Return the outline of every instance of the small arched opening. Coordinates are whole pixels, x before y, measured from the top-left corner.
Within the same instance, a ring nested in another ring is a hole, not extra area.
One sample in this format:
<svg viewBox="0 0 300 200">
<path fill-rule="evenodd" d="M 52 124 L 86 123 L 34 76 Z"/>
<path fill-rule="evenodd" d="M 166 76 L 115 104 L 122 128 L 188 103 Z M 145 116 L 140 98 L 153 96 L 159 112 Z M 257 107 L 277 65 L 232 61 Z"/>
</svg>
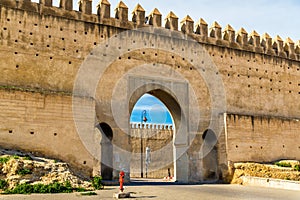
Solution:
<svg viewBox="0 0 300 200">
<path fill-rule="evenodd" d="M 101 122 L 97 127 L 98 127 L 101 133 L 101 143 L 100 141 L 101 149 L 101 175 L 104 181 L 105 180 L 112 180 L 113 176 L 113 147 L 112 143 L 113 137 L 113 131 L 111 127 L 106 123 L 105 122 Z"/>
<path fill-rule="evenodd" d="M 216 135 L 213 130 L 209 129 L 208 129 L 204 131 L 202 137 L 205 147 L 205 152 L 206 156 L 203 159 L 203 165 L 204 175 L 204 179 L 209 180 L 217 180 L 218 178 L 218 155 L 216 143 L 217 143 L 217 139 Z"/>
</svg>

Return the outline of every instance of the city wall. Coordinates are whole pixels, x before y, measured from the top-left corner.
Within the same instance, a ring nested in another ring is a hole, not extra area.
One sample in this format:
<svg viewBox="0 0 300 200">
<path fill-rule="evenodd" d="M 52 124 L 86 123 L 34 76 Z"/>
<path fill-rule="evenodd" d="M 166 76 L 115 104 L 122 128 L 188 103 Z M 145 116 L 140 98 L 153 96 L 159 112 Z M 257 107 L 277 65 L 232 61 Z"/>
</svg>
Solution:
<svg viewBox="0 0 300 200">
<path fill-rule="evenodd" d="M 196 23 L 188 16 L 180 22 L 174 13 L 170 12 L 163 25 L 162 16 L 158 9 L 154 9 L 148 16 L 148 20 L 145 25 L 146 11 L 139 5 L 134 9 L 132 19 L 128 21 L 128 7 L 122 1 L 117 5 L 115 17 L 110 16 L 111 4 L 105 0 L 101 1 L 96 15 L 91 13 L 91 1 L 81 0 L 79 12 L 72 10 L 72 1 L 62 0 L 59 8 L 53 7 L 51 0 L 43 0 L 36 4 L 28 0 L 13 1 L 9 0 L 0 0 L 0 47 L 1 122 L 0 135 L 2 148 L 14 148 L 39 153 L 67 161 L 78 170 L 88 174 L 99 172 L 100 164 L 86 150 L 76 132 L 76 128 L 72 119 L 72 93 L 74 81 L 79 67 L 92 49 L 115 34 L 127 30 L 149 26 L 165 28 L 186 33 L 204 47 L 216 65 L 222 78 L 226 95 L 226 113 L 224 119 L 226 125 L 217 146 L 220 169 L 230 161 L 253 161 L 268 162 L 280 159 L 300 159 L 299 137 L 300 121 L 300 44 L 289 39 L 284 41 L 278 36 L 272 39 L 267 33 L 261 36 L 254 31 L 250 35 L 242 28 L 237 32 L 229 25 L 223 28 L 215 21 L 210 28 L 202 18 Z M 152 49 L 146 49 L 143 53 L 149 57 L 135 58 L 138 52 L 129 53 L 123 63 L 133 64 L 135 60 L 164 60 L 168 56 L 176 61 L 164 61 L 180 73 L 185 73 L 189 80 L 193 79 L 192 69 L 189 62 L 179 56 L 171 57 L 171 54 L 158 52 Z M 197 157 L 197 152 L 190 152 L 191 172 L 206 166 Z M 94 107 L 95 102 L 81 97 L 77 99 L 89 108 Z M 197 134 L 195 144 L 201 145 L 204 126 Z M 94 123 L 95 110 L 90 110 L 90 123 Z M 195 180 L 204 179 L 206 172 L 202 172 Z M 100 143 L 101 137 L 95 136 L 95 142 Z M 199 89 L 199 97 L 203 91 Z"/>
</svg>

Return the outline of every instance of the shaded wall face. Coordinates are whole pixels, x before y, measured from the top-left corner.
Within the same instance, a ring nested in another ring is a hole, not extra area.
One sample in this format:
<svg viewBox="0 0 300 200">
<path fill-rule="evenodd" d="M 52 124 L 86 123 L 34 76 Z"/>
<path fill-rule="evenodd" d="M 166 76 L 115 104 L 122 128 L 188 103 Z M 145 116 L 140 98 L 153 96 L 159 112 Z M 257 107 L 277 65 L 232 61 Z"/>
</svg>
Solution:
<svg viewBox="0 0 300 200">
<path fill-rule="evenodd" d="M 72 96 L 53 94 L 43 94 L 32 92 L 11 91 L 7 90 L 0 90 L 0 108 L 1 112 L 0 117 L 0 148 L 14 149 L 23 151 L 64 161 L 69 163 L 72 169 L 75 169 L 77 173 L 80 173 L 89 177 L 93 173 L 93 168 L 98 164 L 87 151 L 77 133 L 72 114 Z M 82 105 L 83 111 L 89 114 L 85 116 L 93 116 L 94 111 L 93 106 L 93 102 L 89 99 L 84 99 L 78 98 L 76 101 Z M 94 117 L 84 117 L 78 116 L 81 120 L 90 121 L 93 128 L 94 121 Z"/>
<path fill-rule="evenodd" d="M 227 114 L 227 122 L 228 160 L 234 162 L 246 161 L 265 162 L 271 162 L 282 159 L 291 159 L 300 160 L 300 145 L 299 141 L 300 121 L 295 119 L 291 119 L 264 117 L 258 117 L 241 115 Z"/>
</svg>

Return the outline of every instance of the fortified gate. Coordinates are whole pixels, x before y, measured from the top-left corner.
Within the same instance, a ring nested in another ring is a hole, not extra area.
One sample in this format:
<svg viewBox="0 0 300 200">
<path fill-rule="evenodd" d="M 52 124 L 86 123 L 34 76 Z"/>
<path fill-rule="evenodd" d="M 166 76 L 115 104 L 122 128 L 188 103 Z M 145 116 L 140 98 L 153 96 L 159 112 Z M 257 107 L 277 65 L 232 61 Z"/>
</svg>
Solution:
<svg viewBox="0 0 300 200">
<path fill-rule="evenodd" d="M 187 15 L 179 24 L 178 17 L 171 11 L 162 24 L 162 14 L 156 8 L 147 15 L 141 5 L 137 5 L 129 21 L 128 7 L 121 1 L 116 7 L 114 17 L 110 16 L 111 5 L 107 0 L 103 0 L 99 3 L 96 14 L 92 14 L 92 0 L 79 0 L 79 11 L 73 11 L 73 0 L 60 0 L 60 7 L 54 7 L 51 0 L 40 0 L 40 3 L 34 3 L 29 0 L 0 0 L 0 109 L 0 147 L 16 149 L 65 161 L 78 173 L 88 176 L 100 174 L 107 179 L 116 179 L 120 170 L 124 170 L 128 179 L 142 172 L 147 151 L 138 143 L 153 145 L 150 154 L 153 162 L 149 168 L 149 176 L 157 178 L 169 169 L 177 182 L 203 182 L 209 180 L 230 179 L 230 170 L 232 163 L 245 161 L 272 162 L 281 159 L 300 159 L 300 44 L 288 38 L 284 41 L 278 36 L 273 39 L 266 33 L 261 36 L 254 30 L 250 35 L 242 28 L 237 32 L 228 24 L 224 29 L 215 21 L 210 28 L 202 18 L 196 23 Z M 150 94 L 156 97 L 166 105 L 172 115 L 174 123 L 173 127 L 140 124 L 136 125 L 130 124 L 129 119 L 134 106 L 140 97 L 145 94 Z"/>
</svg>

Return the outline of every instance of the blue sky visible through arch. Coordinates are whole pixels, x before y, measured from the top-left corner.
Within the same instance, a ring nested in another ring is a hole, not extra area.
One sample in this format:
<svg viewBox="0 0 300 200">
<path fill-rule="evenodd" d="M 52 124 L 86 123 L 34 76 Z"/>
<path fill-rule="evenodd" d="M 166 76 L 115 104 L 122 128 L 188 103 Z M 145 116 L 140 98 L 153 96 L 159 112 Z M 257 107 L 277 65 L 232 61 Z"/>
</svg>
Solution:
<svg viewBox="0 0 300 200">
<path fill-rule="evenodd" d="M 145 109 L 146 113 L 147 123 L 160 124 L 173 124 L 172 119 L 169 111 L 167 108 L 160 100 L 153 96 L 149 94 L 144 94 L 137 102 L 134 107 L 132 113 L 131 112 L 130 122 L 138 123 L 142 122 L 143 112 Z"/>
</svg>

